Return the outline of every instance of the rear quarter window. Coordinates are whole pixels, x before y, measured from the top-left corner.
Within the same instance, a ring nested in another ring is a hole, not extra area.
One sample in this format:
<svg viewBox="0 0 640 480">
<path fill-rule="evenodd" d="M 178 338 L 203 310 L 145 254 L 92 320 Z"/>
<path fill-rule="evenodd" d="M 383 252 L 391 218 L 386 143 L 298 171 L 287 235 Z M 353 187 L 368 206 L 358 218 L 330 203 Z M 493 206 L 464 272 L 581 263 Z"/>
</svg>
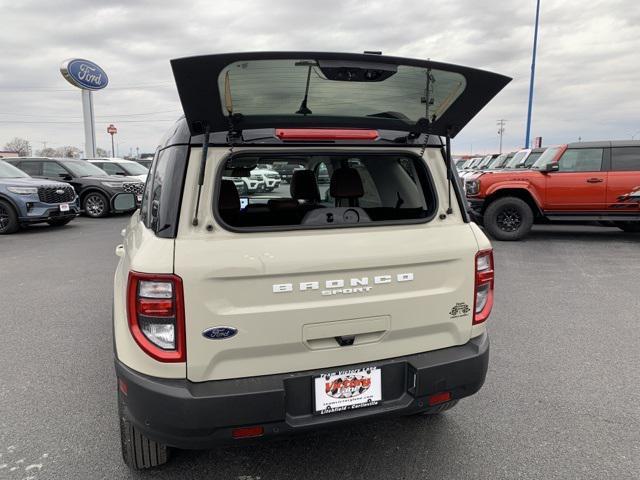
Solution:
<svg viewBox="0 0 640 480">
<path fill-rule="evenodd" d="M 184 183 L 184 179 L 187 161 L 188 147 L 182 145 L 167 147 L 158 151 L 145 186 L 140 212 L 141 218 L 145 226 L 153 230 L 158 237 L 165 238 L 175 238 L 177 232 L 179 212 Z"/>
<path fill-rule="evenodd" d="M 612 162 L 611 171 L 640 171 L 640 147 L 614 147 L 612 150 Z"/>
</svg>

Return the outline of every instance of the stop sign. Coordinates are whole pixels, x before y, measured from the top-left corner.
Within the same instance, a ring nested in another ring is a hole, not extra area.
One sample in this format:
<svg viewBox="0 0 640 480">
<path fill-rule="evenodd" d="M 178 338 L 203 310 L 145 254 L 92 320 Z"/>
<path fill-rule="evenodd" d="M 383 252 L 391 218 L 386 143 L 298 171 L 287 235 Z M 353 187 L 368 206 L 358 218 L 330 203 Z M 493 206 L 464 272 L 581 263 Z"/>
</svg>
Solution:
<svg viewBox="0 0 640 480">
<path fill-rule="evenodd" d="M 107 132 L 112 135 L 116 134 L 117 132 L 117 128 L 112 124 L 110 124 L 107 129 Z"/>
</svg>

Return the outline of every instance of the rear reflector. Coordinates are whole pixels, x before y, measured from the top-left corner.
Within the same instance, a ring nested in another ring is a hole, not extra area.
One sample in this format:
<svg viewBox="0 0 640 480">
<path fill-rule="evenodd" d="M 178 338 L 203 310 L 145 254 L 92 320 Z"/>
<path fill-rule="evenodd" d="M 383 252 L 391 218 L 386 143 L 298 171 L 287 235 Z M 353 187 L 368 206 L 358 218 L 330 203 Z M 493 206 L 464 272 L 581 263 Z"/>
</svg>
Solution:
<svg viewBox="0 0 640 480">
<path fill-rule="evenodd" d="M 451 392 L 441 392 L 434 394 L 427 397 L 427 402 L 429 406 L 434 406 L 451 400 Z"/>
<path fill-rule="evenodd" d="M 232 436 L 234 439 L 249 438 L 262 436 L 264 433 L 264 428 L 261 426 L 255 426 L 253 427 L 246 427 L 236 428 L 232 430 Z"/>
<path fill-rule="evenodd" d="M 379 135 L 377 130 L 349 129 L 276 129 L 276 136 L 282 140 L 292 140 L 296 141 L 313 140 L 373 140 L 378 139 Z"/>
</svg>

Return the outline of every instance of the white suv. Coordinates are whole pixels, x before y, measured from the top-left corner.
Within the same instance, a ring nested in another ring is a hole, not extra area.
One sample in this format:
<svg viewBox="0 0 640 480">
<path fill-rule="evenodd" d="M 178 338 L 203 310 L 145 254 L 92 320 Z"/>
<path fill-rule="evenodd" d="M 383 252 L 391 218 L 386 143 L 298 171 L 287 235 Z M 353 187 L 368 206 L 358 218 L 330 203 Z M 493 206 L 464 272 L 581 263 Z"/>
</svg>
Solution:
<svg viewBox="0 0 640 480">
<path fill-rule="evenodd" d="M 135 177 L 145 183 L 149 172 L 149 169 L 137 162 L 119 158 L 113 157 L 110 158 L 100 158 L 88 159 L 89 162 L 104 170 L 107 174 L 112 175 Z"/>
<path fill-rule="evenodd" d="M 259 437 L 273 437 L 354 420 L 369 420 L 380 416 L 440 413 L 481 389 L 487 370 L 490 348 L 485 324 L 493 305 L 494 266 L 491 245 L 483 233 L 467 216 L 464 200 L 452 170 L 450 141 L 509 80 L 501 75 L 449 64 L 368 54 L 269 52 L 211 55 L 171 61 L 184 113 L 158 149 L 140 210 L 132 216 L 117 253 L 121 257 L 115 274 L 113 317 L 123 460 L 134 469 L 164 464 L 172 448 L 197 449 Z M 257 165 L 300 164 L 287 187 L 267 196 L 240 198 L 236 179 L 253 171 Z"/>
</svg>

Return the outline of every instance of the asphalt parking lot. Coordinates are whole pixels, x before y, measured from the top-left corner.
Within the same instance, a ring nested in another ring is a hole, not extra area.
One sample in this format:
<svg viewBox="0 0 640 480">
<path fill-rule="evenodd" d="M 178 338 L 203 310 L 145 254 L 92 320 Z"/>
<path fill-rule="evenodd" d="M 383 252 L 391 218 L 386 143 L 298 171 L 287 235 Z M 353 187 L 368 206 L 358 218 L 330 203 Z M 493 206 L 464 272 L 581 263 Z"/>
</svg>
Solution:
<svg viewBox="0 0 640 480">
<path fill-rule="evenodd" d="M 113 254 L 127 217 L 120 216 L 99 220 L 80 218 L 64 228 L 34 227 L 15 235 L 0 237 L 1 346 L 0 360 L 0 479 L 51 479 L 192 478 L 253 480 L 314 478 L 411 479 L 523 478 L 640 479 L 640 326 L 640 237 L 611 229 L 587 227 L 537 227 L 525 242 L 494 244 L 497 266 L 496 304 L 490 322 L 492 345 L 489 376 L 483 389 L 446 414 L 432 418 L 400 418 L 347 426 L 268 443 L 209 451 L 178 452 L 166 469 L 140 474 L 131 474 L 121 461 L 115 397 L 110 309 L 112 276 L 118 258 Z"/>
</svg>

